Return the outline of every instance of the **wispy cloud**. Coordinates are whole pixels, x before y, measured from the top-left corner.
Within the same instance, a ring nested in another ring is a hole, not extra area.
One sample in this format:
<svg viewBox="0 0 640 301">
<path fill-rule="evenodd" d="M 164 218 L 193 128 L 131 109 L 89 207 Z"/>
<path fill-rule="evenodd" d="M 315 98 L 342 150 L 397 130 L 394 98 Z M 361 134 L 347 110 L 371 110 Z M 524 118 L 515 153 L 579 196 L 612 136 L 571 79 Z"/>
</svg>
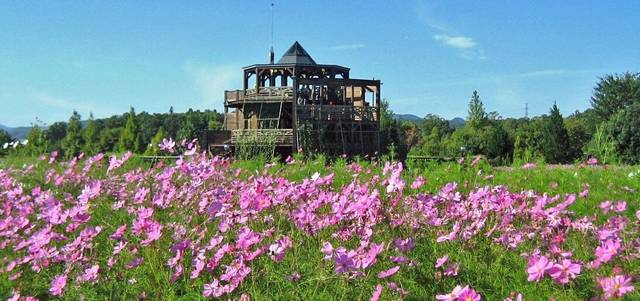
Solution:
<svg viewBox="0 0 640 301">
<path fill-rule="evenodd" d="M 194 87 L 200 95 L 202 101 L 208 105 L 219 106 L 222 102 L 223 96 L 225 90 L 232 90 L 239 83 L 241 83 L 242 76 L 241 68 L 238 66 L 229 65 L 211 66 L 206 64 L 191 62 L 187 62 L 184 67 L 185 71 L 193 78 L 193 83 Z"/>
<path fill-rule="evenodd" d="M 444 34 L 437 34 L 433 36 L 434 40 L 439 41 L 449 46 L 460 49 L 465 49 L 475 47 L 476 45 L 475 41 L 472 38 L 463 36 L 451 36 Z"/>
<path fill-rule="evenodd" d="M 97 105 L 91 102 L 84 100 L 80 100 L 72 99 L 64 97 L 55 96 L 45 92 L 38 91 L 31 94 L 33 98 L 38 104 L 53 108 L 66 110 L 71 111 L 75 110 L 83 114 L 87 114 L 91 112 L 96 113 L 106 114 L 116 112 L 112 108 L 101 105 Z"/>
<path fill-rule="evenodd" d="M 366 47 L 366 45 L 361 43 L 358 43 L 354 44 L 349 44 L 337 45 L 329 47 L 328 48 L 328 49 L 333 50 L 346 50 L 357 49 Z"/>
<path fill-rule="evenodd" d="M 470 36 L 459 33 L 458 31 L 448 24 L 438 19 L 434 14 L 429 6 L 423 2 L 419 2 L 415 10 L 419 20 L 428 27 L 428 29 L 434 33 L 432 37 L 436 41 L 441 43 L 446 46 L 456 49 L 461 57 L 468 60 L 472 60 L 476 59 L 483 60 L 487 58 L 483 50 L 479 48 L 476 40 Z"/>
</svg>

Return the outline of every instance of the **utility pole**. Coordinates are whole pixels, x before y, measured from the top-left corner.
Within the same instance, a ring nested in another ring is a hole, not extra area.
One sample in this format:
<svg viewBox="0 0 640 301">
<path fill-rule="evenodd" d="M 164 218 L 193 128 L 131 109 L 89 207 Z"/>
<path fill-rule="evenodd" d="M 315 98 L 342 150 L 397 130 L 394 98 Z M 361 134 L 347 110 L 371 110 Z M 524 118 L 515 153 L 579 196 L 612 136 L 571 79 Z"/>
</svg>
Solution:
<svg viewBox="0 0 640 301">
<path fill-rule="evenodd" d="M 525 103 L 525 118 L 529 119 L 528 118 L 528 103 Z"/>
</svg>

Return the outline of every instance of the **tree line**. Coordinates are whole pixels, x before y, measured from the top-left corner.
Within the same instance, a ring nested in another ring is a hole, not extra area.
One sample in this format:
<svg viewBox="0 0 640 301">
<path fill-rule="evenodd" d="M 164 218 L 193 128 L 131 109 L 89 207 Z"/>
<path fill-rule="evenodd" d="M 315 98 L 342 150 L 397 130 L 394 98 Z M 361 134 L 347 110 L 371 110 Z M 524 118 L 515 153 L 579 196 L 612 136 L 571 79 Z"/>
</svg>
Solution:
<svg viewBox="0 0 640 301">
<path fill-rule="evenodd" d="M 483 155 L 499 164 L 507 164 L 542 160 L 548 163 L 570 163 L 594 157 L 603 163 L 619 163 L 636 164 L 640 163 L 640 74 L 627 72 L 622 74 L 614 74 L 601 77 L 593 90 L 593 94 L 590 101 L 592 107 L 582 112 L 576 111 L 563 118 L 559 105 L 554 103 L 547 114 L 530 118 L 503 118 L 496 112 L 487 112 L 478 92 L 474 90 L 469 101 L 466 124 L 458 128 L 453 127 L 449 122 L 440 116 L 429 114 L 418 122 L 394 120 L 386 102 L 383 105 L 381 120 L 383 144 L 387 152 L 397 152 L 399 157 L 410 155 L 415 156 L 454 157 L 462 155 Z"/>
<path fill-rule="evenodd" d="M 381 119 L 381 140 L 384 151 L 401 160 L 408 155 L 442 157 L 455 157 L 463 155 L 483 155 L 498 164 L 507 164 L 543 160 L 548 163 L 569 163 L 594 157 L 603 163 L 621 163 L 640 164 L 640 73 L 628 73 L 607 75 L 601 78 L 594 88 L 590 108 L 582 112 L 576 111 L 565 117 L 561 114 L 560 107 L 554 103 L 547 114 L 530 118 L 503 118 L 496 112 L 487 112 L 478 92 L 474 90 L 469 101 L 466 123 L 458 128 L 439 116 L 430 113 L 418 122 L 396 120 L 386 100 L 382 102 Z M 128 113 L 101 119 L 94 119 L 92 115 L 84 122 L 75 110 L 67 122 L 56 122 L 48 126 L 34 125 L 27 137 L 28 143 L 20 148 L 21 153 L 33 156 L 56 150 L 70 158 L 82 152 L 86 154 L 130 150 L 136 153 L 153 155 L 159 153 L 158 145 L 163 138 L 171 137 L 177 140 L 200 138 L 206 129 L 221 129 L 224 115 L 214 110 L 196 111 L 190 109 L 185 113 L 174 113 L 172 108 L 166 113 L 151 114 L 144 112 L 137 114 L 132 107 Z M 0 129 L 0 146 L 15 140 Z M 7 153 L 7 148 L 0 148 L 0 156 Z"/>
<path fill-rule="evenodd" d="M 26 139 L 27 143 L 19 148 L 20 154 L 34 156 L 53 151 L 58 151 L 68 159 L 82 152 L 90 156 L 99 152 L 122 152 L 130 150 L 135 153 L 152 155 L 159 154 L 158 144 L 165 138 L 170 137 L 179 140 L 200 137 L 206 129 L 222 129 L 223 115 L 215 110 L 198 111 L 190 109 L 184 113 L 174 113 L 172 106 L 168 113 L 157 113 L 151 114 L 146 112 L 136 113 L 132 106 L 127 113 L 100 119 L 95 119 L 91 113 L 87 121 L 83 121 L 80 114 L 74 111 L 67 122 L 56 122 L 48 126 L 34 124 Z M 6 143 L 14 141 L 6 132 L 0 130 L 0 146 Z M 5 154 L 11 151 L 11 147 L 7 148 L 0 148 L 0 155 Z"/>
</svg>

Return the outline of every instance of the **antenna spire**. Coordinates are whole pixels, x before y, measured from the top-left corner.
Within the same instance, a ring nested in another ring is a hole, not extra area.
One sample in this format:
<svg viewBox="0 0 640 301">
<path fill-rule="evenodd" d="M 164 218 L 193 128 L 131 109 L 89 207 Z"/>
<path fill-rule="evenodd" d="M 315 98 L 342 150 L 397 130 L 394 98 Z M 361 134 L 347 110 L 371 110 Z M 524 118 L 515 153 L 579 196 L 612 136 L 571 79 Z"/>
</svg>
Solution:
<svg viewBox="0 0 640 301">
<path fill-rule="evenodd" d="M 525 103 L 525 118 L 528 118 L 528 103 Z"/>
<path fill-rule="evenodd" d="M 269 60 L 270 64 L 274 64 L 274 52 L 273 48 L 274 40 L 274 13 L 273 6 L 274 8 L 274 3 L 272 2 L 270 6 L 271 12 L 271 45 L 269 53 Z"/>
</svg>

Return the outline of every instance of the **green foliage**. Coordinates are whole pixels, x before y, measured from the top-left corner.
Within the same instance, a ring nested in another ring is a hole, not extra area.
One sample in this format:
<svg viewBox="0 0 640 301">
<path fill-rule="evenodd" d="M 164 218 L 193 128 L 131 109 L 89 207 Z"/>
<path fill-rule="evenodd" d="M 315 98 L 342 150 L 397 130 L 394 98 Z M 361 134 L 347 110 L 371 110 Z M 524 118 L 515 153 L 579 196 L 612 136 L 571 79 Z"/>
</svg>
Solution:
<svg viewBox="0 0 640 301">
<path fill-rule="evenodd" d="M 100 130 L 98 146 L 100 150 L 104 152 L 108 152 L 116 150 L 120 136 L 121 128 L 106 128 L 101 131 Z"/>
<path fill-rule="evenodd" d="M 543 137 L 541 151 L 546 161 L 550 163 L 566 163 L 569 158 L 569 136 L 564 124 L 563 118 L 556 104 L 554 104 L 550 111 L 550 115 L 545 118 L 544 135 Z"/>
<path fill-rule="evenodd" d="M 68 122 L 66 134 L 65 138 L 62 145 L 64 152 L 66 158 L 70 158 L 79 154 L 82 149 L 83 145 L 82 130 L 80 121 L 81 117 L 78 112 L 74 110 Z"/>
<path fill-rule="evenodd" d="M 640 73 L 633 73 L 627 72 L 622 74 L 608 75 L 601 78 L 594 89 L 593 95 L 591 99 L 591 104 L 596 112 L 602 120 L 607 120 L 617 112 L 633 104 L 640 103 Z"/>
<path fill-rule="evenodd" d="M 46 133 L 49 140 L 49 144 L 51 145 L 51 149 L 56 150 L 62 150 L 63 148 L 62 144 L 64 139 L 67 135 L 67 122 L 55 122 L 46 129 Z"/>
<path fill-rule="evenodd" d="M 50 148 L 49 141 L 46 131 L 43 131 L 37 124 L 33 124 L 31 130 L 25 139 L 29 142 L 23 149 L 23 153 L 28 156 L 37 156 L 41 154 L 49 152 Z"/>
<path fill-rule="evenodd" d="M 0 129 L 0 156 L 3 156 L 7 154 L 8 152 L 8 143 L 12 142 L 13 140 L 9 133 L 2 129 Z M 6 142 L 7 146 L 7 148 L 4 147 Z"/>
<path fill-rule="evenodd" d="M 83 131 L 83 135 L 84 141 L 83 151 L 85 154 L 92 155 L 96 154 L 99 150 L 99 131 L 98 126 L 94 118 L 91 112 L 87 125 Z"/>
<path fill-rule="evenodd" d="M 386 153 L 390 151 L 390 146 L 393 145 L 397 146 L 399 145 L 403 145 L 402 140 L 402 131 L 399 123 L 393 116 L 393 111 L 389 107 L 389 102 L 385 99 L 381 100 L 380 119 L 380 136 L 382 152 Z"/>
<path fill-rule="evenodd" d="M 483 104 L 477 91 L 473 91 L 471 99 L 469 103 L 468 116 L 467 121 L 470 125 L 477 128 L 483 126 L 488 121 L 488 116 L 485 109 Z"/>
<path fill-rule="evenodd" d="M 586 146 L 586 153 L 597 158 L 601 163 L 608 164 L 615 163 L 619 161 L 615 152 L 615 142 L 609 131 L 606 124 L 602 124 L 597 127 L 596 131 L 589 142 Z"/>
<path fill-rule="evenodd" d="M 127 117 L 127 120 L 124 128 L 120 134 L 118 149 L 120 152 L 124 152 L 130 150 L 136 153 L 141 151 L 143 147 L 140 135 L 140 131 L 138 125 L 136 121 L 136 116 L 135 111 L 133 107 L 131 107 Z"/>
<path fill-rule="evenodd" d="M 145 155 L 157 155 L 160 153 L 159 144 L 162 143 L 163 138 L 166 138 L 166 134 L 163 127 L 160 127 L 156 134 L 151 141 L 147 148 L 145 152 Z"/>
<path fill-rule="evenodd" d="M 636 164 L 640 163 L 640 101 L 621 110 L 614 115 L 608 123 L 611 134 L 611 136 L 615 142 L 616 152 L 623 162 L 631 164 Z"/>
</svg>

